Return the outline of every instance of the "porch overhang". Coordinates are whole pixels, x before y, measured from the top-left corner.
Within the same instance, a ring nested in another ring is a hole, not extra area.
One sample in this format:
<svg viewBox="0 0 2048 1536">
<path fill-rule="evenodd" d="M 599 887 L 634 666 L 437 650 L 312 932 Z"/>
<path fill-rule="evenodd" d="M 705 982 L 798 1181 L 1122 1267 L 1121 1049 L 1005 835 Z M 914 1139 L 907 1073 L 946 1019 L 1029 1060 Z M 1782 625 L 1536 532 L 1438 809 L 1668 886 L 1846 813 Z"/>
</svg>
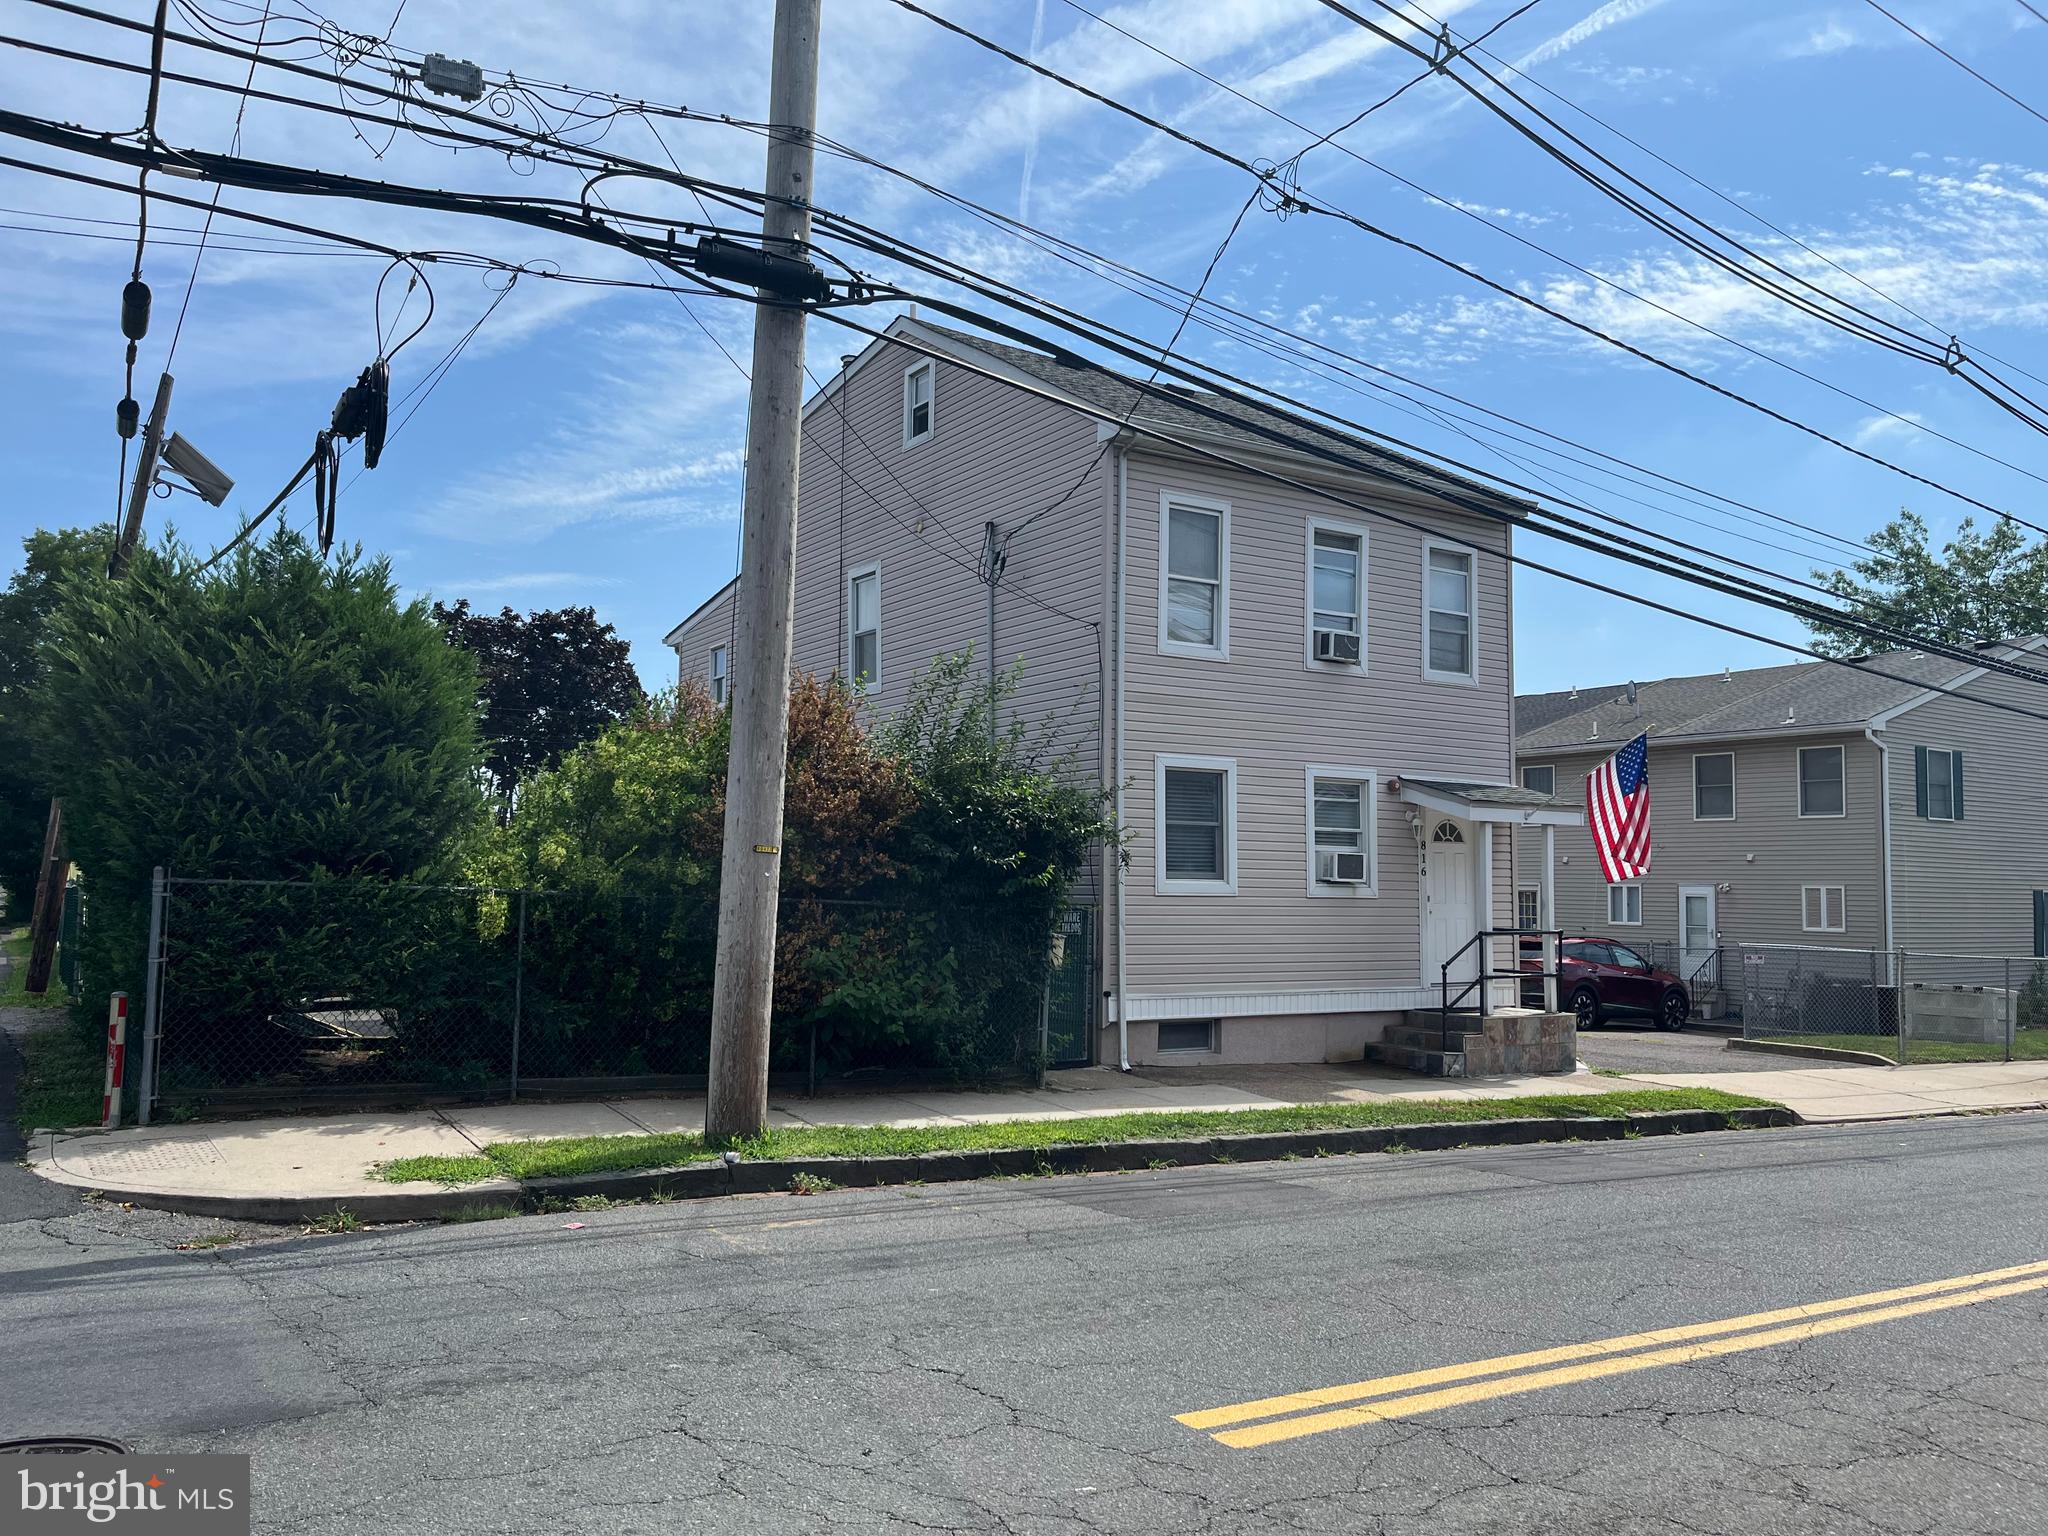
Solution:
<svg viewBox="0 0 2048 1536">
<path fill-rule="evenodd" d="M 1413 777 L 1405 774 L 1390 780 L 1388 788 L 1404 803 L 1477 823 L 1537 826 L 1584 826 L 1584 811 L 1549 795 L 1516 786 Z"/>
</svg>

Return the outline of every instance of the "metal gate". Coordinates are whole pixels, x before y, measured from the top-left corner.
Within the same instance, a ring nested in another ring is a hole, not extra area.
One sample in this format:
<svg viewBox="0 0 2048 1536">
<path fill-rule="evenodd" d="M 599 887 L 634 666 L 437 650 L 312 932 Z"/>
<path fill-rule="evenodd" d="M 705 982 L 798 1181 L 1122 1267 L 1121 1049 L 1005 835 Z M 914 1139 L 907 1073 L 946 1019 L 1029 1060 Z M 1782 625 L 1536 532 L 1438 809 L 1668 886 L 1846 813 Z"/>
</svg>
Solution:
<svg viewBox="0 0 2048 1536">
<path fill-rule="evenodd" d="M 1047 997 L 1046 1064 L 1061 1068 L 1090 1064 L 1097 986 L 1096 945 L 1098 908 L 1077 905 L 1066 910 Z"/>
</svg>

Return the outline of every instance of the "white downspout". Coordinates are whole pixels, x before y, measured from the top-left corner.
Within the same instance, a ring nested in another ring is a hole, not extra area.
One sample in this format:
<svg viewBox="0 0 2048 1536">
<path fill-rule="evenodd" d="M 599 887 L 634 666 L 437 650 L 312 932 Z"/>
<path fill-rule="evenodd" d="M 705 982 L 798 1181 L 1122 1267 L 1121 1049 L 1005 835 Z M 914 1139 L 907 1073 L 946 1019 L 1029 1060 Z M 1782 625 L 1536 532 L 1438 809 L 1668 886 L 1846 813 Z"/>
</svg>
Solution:
<svg viewBox="0 0 2048 1536">
<path fill-rule="evenodd" d="M 1895 949 L 1892 843 L 1892 824 L 1889 789 L 1889 757 L 1887 744 L 1880 739 L 1875 727 L 1866 726 L 1865 735 L 1877 750 L 1879 764 L 1881 880 L 1883 899 L 1884 943 L 1887 954 L 1887 968 Z"/>
<path fill-rule="evenodd" d="M 1117 458 L 1115 597 L 1116 602 L 1114 748 L 1115 775 L 1114 810 L 1120 837 L 1125 829 L 1125 666 L 1128 450 L 1119 444 L 1115 450 Z M 1120 851 L 1116 863 L 1116 914 L 1115 919 L 1116 995 L 1119 1071 L 1130 1073 L 1126 979 L 1126 862 Z"/>
</svg>

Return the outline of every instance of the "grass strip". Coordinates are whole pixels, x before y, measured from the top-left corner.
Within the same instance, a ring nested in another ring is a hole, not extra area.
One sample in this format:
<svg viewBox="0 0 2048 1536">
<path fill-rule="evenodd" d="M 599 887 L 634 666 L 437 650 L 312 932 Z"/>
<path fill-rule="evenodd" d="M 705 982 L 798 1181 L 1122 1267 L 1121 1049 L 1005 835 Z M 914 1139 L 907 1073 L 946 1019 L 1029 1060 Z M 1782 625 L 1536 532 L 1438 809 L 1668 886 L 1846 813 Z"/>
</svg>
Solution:
<svg viewBox="0 0 2048 1536">
<path fill-rule="evenodd" d="M 1246 1110 L 1129 1112 L 1056 1120 L 1039 1119 L 917 1127 L 835 1126 L 779 1128 L 737 1147 L 749 1159 L 904 1156 L 930 1152 L 1001 1150 L 1144 1140 L 1198 1139 L 1217 1136 L 1567 1117 L 1620 1118 L 1636 1112 L 1771 1107 L 1772 1101 L 1710 1090 L 1658 1088 L 1587 1094 L 1553 1094 L 1466 1100 L 1402 1099 L 1376 1103 L 1283 1106 Z M 393 1183 L 427 1181 L 451 1186 L 499 1176 L 524 1179 L 634 1170 L 678 1165 L 708 1157 L 711 1151 L 700 1134 L 685 1132 L 655 1135 L 578 1137 L 495 1143 L 476 1155 L 407 1157 L 376 1166 L 374 1176 Z"/>
</svg>

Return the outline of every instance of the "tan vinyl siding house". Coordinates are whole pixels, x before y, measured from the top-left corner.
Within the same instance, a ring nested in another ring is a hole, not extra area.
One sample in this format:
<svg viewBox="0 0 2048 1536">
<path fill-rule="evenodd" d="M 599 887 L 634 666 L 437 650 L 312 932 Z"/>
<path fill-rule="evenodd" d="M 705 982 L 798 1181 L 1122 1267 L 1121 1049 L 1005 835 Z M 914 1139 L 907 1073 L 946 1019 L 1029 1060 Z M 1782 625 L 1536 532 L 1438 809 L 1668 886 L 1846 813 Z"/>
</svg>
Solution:
<svg viewBox="0 0 2048 1536">
<path fill-rule="evenodd" d="M 1069 770 L 1117 797 L 1129 862 L 1100 861 L 1076 896 L 1090 911 L 1098 970 L 1088 1055 L 1103 1062 L 1355 1060 L 1403 1010 L 1436 1001 L 1443 963 L 1483 928 L 1513 921 L 1512 817 L 1577 816 L 1513 789 L 1512 618 L 1505 557 L 1519 505 L 1279 413 L 1231 406 L 1227 422 L 1208 397 L 1155 398 L 1113 374 L 904 318 L 830 380 L 806 408 L 797 539 L 794 665 L 822 676 L 874 662 L 867 707 L 886 714 L 935 657 L 973 646 L 978 665 L 1023 666 L 1015 716 L 1054 724 Z M 715 596 L 669 635 L 681 676 L 706 679 L 731 630 L 730 593 Z M 1300 489 L 1214 459 L 1206 449 L 1287 474 Z M 878 619 L 870 643 L 851 627 L 873 602 Z M 993 597 L 983 576 L 992 546 L 1003 561 Z M 1350 463 L 1328 463 L 1331 442 L 1345 442 Z"/>
<path fill-rule="evenodd" d="M 1558 798 L 1583 804 L 1585 774 L 1639 732 L 1648 733 L 1654 854 L 1639 897 L 1611 896 L 1583 827 L 1556 834 L 1555 924 L 1567 930 L 1628 941 L 1683 969 L 1720 945 L 1799 945 L 2025 956 L 2036 950 L 2035 890 L 2048 890 L 2048 724 L 1984 706 L 1994 699 L 2041 711 L 2048 698 L 2039 685 L 1936 654 L 1890 652 L 1844 666 L 1819 662 L 1640 684 L 1632 704 L 1625 686 L 1519 698 L 1518 774 L 1553 781 Z M 2038 666 L 2046 641 L 2034 638 L 1979 649 L 1988 657 Z M 1722 974 L 1723 991 L 1739 988 L 1739 977 Z M 1696 922 L 1686 932 L 1687 896 Z"/>
</svg>

